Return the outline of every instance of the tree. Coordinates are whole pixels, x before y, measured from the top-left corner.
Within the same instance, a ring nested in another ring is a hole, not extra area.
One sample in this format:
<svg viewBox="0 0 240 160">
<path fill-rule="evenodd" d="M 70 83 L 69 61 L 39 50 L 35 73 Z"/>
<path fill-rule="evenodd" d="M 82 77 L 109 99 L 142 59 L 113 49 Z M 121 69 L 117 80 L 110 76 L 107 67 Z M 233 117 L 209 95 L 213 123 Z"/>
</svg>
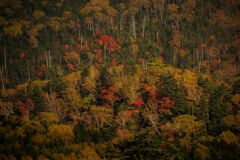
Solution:
<svg viewBox="0 0 240 160">
<path fill-rule="evenodd" d="M 202 121 L 196 121 L 197 118 L 195 116 L 187 115 L 181 115 L 173 119 L 173 122 L 172 127 L 177 133 L 180 137 L 184 136 L 189 137 L 200 134 L 203 130 L 205 125 Z"/>
<path fill-rule="evenodd" d="M 49 95 L 47 92 L 44 97 L 45 103 L 47 107 L 46 108 L 47 111 L 52 113 L 55 114 L 60 122 L 63 122 L 66 117 L 67 113 L 67 110 L 66 105 L 62 99 L 58 98 L 57 99 L 57 94 L 54 92 Z"/>
<path fill-rule="evenodd" d="M 6 118 L 7 119 L 14 113 L 13 108 L 13 104 L 10 102 L 5 102 L 0 100 L 0 115 Z"/>
<path fill-rule="evenodd" d="M 60 142 L 63 142 L 65 146 L 69 146 L 67 145 L 72 142 L 74 139 L 74 134 L 72 130 L 71 126 L 67 125 L 51 125 L 53 126 L 49 126 L 47 133 L 47 135 L 51 140 L 53 144 L 55 144 L 59 142 L 60 139 Z"/>
</svg>

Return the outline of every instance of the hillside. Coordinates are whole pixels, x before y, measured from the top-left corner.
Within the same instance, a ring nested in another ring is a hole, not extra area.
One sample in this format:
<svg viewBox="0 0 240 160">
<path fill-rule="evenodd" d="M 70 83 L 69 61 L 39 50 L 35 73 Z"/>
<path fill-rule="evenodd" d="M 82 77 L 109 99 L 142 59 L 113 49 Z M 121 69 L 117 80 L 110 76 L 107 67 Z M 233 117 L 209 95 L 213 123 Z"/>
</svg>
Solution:
<svg viewBox="0 0 240 160">
<path fill-rule="evenodd" d="M 177 159 L 215 159 L 239 159 L 240 147 L 240 36 L 240 1 L 220 0 L 87 0 L 57 0 L 53 1 L 19 0 L 0 0 L 0 84 L 0 159 L 42 160 L 51 159 L 55 160 L 84 159 L 96 160 L 101 159 Z"/>
</svg>

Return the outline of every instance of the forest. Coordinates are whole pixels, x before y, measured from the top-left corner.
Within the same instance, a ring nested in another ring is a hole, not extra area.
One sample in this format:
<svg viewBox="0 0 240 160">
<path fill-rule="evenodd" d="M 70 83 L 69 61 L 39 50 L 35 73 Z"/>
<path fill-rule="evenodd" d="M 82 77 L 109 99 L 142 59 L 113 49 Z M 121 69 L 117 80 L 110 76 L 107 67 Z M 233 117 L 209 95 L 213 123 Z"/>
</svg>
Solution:
<svg viewBox="0 0 240 160">
<path fill-rule="evenodd" d="M 138 160 L 239 160 L 240 154 L 240 0 L 48 0 L 0 0 L 0 160 Z"/>
</svg>

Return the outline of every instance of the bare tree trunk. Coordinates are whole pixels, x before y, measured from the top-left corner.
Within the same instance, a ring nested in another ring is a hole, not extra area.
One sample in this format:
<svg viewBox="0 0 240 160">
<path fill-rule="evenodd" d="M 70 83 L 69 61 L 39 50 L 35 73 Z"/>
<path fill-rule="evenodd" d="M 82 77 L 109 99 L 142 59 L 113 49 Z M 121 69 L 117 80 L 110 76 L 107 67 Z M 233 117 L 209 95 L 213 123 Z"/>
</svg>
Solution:
<svg viewBox="0 0 240 160">
<path fill-rule="evenodd" d="M 3 68 L 4 67 L 0 68 L 0 73 L 2 85 L 2 89 L 5 90 L 4 82 L 3 73 Z"/>
<path fill-rule="evenodd" d="M 160 135 L 160 132 L 159 132 L 155 123 L 150 117 L 148 117 L 154 127 L 155 131 L 156 130 L 159 135 Z"/>
<path fill-rule="evenodd" d="M 5 74 L 6 78 L 8 77 L 7 72 L 7 64 L 6 60 L 7 62 L 6 53 L 6 49 L 4 47 L 4 62 L 5 72 L 6 76 Z"/>
<path fill-rule="evenodd" d="M 132 21 L 131 25 L 132 31 L 132 33 L 135 39 L 136 39 L 136 25 L 134 16 L 131 17 Z"/>
<path fill-rule="evenodd" d="M 142 23 L 142 34 L 144 38 L 145 29 L 146 23 L 146 16 L 144 16 Z"/>
<path fill-rule="evenodd" d="M 123 28 L 123 24 L 122 20 L 123 22 L 123 17 L 121 15 L 119 25 L 120 35 L 122 32 Z"/>
<path fill-rule="evenodd" d="M 51 54 L 49 49 L 49 68 L 51 69 L 52 64 L 51 59 Z"/>
<path fill-rule="evenodd" d="M 30 75 L 30 71 L 29 62 L 27 63 L 28 67 L 28 79 L 30 82 L 31 78 Z"/>
</svg>

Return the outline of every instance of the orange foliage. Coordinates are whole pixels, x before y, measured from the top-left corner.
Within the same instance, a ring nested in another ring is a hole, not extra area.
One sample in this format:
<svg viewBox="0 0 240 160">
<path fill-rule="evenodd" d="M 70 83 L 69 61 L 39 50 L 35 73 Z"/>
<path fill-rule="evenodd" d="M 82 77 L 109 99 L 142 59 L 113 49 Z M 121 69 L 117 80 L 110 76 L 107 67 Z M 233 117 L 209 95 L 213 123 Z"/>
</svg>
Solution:
<svg viewBox="0 0 240 160">
<path fill-rule="evenodd" d="M 200 46 L 200 48 L 206 48 L 207 45 L 204 43 L 203 42 Z"/>
<path fill-rule="evenodd" d="M 70 70 L 70 71 L 74 69 L 74 66 L 70 63 L 68 63 L 67 66 L 68 70 Z"/>
<path fill-rule="evenodd" d="M 145 104 L 142 100 L 141 98 L 137 98 L 134 103 L 135 105 L 139 107 L 140 106 L 144 105 Z"/>
<path fill-rule="evenodd" d="M 98 36 L 100 33 L 100 31 L 98 30 L 93 34 L 96 36 Z"/>
<path fill-rule="evenodd" d="M 60 46 L 60 42 L 58 40 L 56 43 L 56 46 Z"/>
<path fill-rule="evenodd" d="M 157 58 L 163 62 L 165 62 L 165 59 L 161 56 L 160 56 Z"/>
<path fill-rule="evenodd" d="M 68 44 L 64 44 L 66 45 L 64 46 L 67 51 L 69 49 L 69 45 Z"/>
<path fill-rule="evenodd" d="M 24 58 L 25 54 L 25 52 L 23 50 L 20 54 L 20 58 Z"/>
<path fill-rule="evenodd" d="M 116 64 L 116 58 L 113 58 L 111 62 L 111 63 L 114 67 Z"/>
<path fill-rule="evenodd" d="M 215 38 L 214 34 L 213 36 L 212 34 L 210 37 L 211 40 L 214 40 Z"/>
<path fill-rule="evenodd" d="M 139 58 L 139 62 L 144 62 L 145 60 L 143 58 Z"/>
<path fill-rule="evenodd" d="M 80 49 L 81 47 L 80 43 L 79 45 L 78 43 L 76 46 L 77 49 Z"/>
<path fill-rule="evenodd" d="M 159 102 L 159 107 L 158 112 L 165 111 L 170 109 L 174 107 L 175 102 L 173 101 L 168 97 L 163 97 Z"/>
</svg>

